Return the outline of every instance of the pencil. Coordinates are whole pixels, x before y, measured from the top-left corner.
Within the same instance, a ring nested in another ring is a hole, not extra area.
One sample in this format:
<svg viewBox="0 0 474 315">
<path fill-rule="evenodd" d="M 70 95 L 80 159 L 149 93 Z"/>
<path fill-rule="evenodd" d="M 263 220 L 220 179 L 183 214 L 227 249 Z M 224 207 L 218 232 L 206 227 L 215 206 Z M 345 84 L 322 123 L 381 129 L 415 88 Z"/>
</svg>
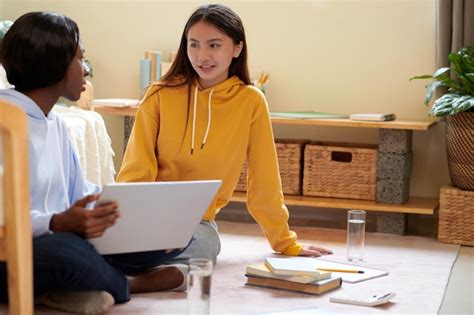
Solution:
<svg viewBox="0 0 474 315">
<path fill-rule="evenodd" d="M 343 269 L 325 268 L 318 268 L 316 269 L 321 271 L 336 272 L 353 273 L 359 273 L 361 274 L 365 272 L 361 270 L 347 269 Z"/>
</svg>

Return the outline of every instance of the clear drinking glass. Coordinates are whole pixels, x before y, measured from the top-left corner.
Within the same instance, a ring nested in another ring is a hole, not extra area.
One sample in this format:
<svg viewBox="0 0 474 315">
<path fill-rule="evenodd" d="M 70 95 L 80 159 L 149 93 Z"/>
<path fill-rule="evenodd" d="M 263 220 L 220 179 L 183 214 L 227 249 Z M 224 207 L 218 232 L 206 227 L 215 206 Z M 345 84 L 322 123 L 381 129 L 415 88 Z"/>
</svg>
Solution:
<svg viewBox="0 0 474 315">
<path fill-rule="evenodd" d="M 349 210 L 348 213 L 347 238 L 347 259 L 350 261 L 358 261 L 363 260 L 365 237 L 365 232 L 366 212 L 362 210 Z"/>
<path fill-rule="evenodd" d="M 188 286 L 187 293 L 187 304 L 188 314 L 210 314 L 210 303 L 211 283 L 211 279 L 213 267 L 213 263 L 212 260 L 205 258 L 191 258 L 189 261 Z"/>
</svg>

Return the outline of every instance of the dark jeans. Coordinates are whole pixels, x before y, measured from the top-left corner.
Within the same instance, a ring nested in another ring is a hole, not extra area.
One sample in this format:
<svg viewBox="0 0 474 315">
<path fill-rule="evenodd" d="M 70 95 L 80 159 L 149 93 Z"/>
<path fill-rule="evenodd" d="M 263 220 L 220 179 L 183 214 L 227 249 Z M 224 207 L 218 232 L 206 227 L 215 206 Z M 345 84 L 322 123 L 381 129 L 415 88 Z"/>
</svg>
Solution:
<svg viewBox="0 0 474 315">
<path fill-rule="evenodd" d="M 167 254 L 163 251 L 154 251 L 124 254 L 107 255 L 101 256 L 88 241 L 72 233 L 55 233 L 41 236 L 33 239 L 34 295 L 38 296 L 50 290 L 69 290 L 73 291 L 96 290 L 108 291 L 114 298 L 116 303 L 124 303 L 131 299 L 126 275 L 142 272 L 165 263 L 180 254 L 183 250 L 175 250 Z M 0 302 L 7 302 L 8 298 L 7 285 L 6 265 L 3 261 L 0 265 Z"/>
</svg>

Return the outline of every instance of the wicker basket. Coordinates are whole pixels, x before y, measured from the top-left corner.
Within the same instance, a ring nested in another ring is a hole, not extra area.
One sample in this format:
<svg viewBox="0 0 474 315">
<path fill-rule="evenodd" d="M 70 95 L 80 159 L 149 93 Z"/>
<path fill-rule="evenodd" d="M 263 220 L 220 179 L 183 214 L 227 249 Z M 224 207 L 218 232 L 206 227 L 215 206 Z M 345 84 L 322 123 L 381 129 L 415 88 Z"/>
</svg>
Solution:
<svg viewBox="0 0 474 315">
<path fill-rule="evenodd" d="M 474 191 L 466 191 L 450 186 L 446 186 L 441 189 L 440 199 L 439 224 L 438 239 L 443 242 L 450 243 L 474 246 Z"/>
<path fill-rule="evenodd" d="M 245 192 L 247 188 L 246 177 L 247 179 L 247 169 L 248 167 L 247 160 L 245 160 L 243 165 L 238 183 L 235 189 L 235 191 Z"/>
<path fill-rule="evenodd" d="M 306 145 L 304 156 L 304 166 L 303 195 L 368 200 L 374 201 L 376 197 L 377 163 L 377 146 L 373 145 L 338 143 L 312 143 Z"/>
<path fill-rule="evenodd" d="M 474 112 L 463 112 L 453 115 L 447 116 L 446 135 L 446 143 L 448 162 L 448 168 L 452 184 L 454 186 L 464 190 L 474 191 Z"/>
<path fill-rule="evenodd" d="M 282 184 L 282 190 L 284 194 L 300 195 L 301 193 L 302 171 L 303 145 L 309 141 L 303 140 L 292 140 L 276 139 L 276 149 L 278 158 L 280 175 Z M 247 187 L 246 183 L 247 171 L 247 163 L 245 160 L 242 170 L 239 181 L 235 190 L 238 191 L 246 191 Z"/>
</svg>

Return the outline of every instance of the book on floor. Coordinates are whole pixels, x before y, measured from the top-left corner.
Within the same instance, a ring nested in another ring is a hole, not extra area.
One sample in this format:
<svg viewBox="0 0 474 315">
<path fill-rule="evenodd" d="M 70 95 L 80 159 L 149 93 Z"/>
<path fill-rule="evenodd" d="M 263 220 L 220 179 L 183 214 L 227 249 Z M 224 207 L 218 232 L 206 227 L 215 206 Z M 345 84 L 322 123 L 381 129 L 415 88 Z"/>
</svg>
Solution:
<svg viewBox="0 0 474 315">
<path fill-rule="evenodd" d="M 120 108 L 125 107 L 131 107 L 138 106 L 139 100 L 135 99 L 126 99 L 114 98 L 112 99 L 96 99 L 93 101 L 93 105 L 96 106 L 116 107 Z"/>
<path fill-rule="evenodd" d="M 349 118 L 349 115 L 323 112 L 307 111 L 285 111 L 283 112 L 270 112 L 270 116 L 273 117 L 289 118 L 298 119 L 330 119 Z"/>
<path fill-rule="evenodd" d="M 331 290 L 333 290 L 340 287 L 342 282 L 341 278 L 335 278 L 337 277 L 317 281 L 305 284 L 278 279 L 263 277 L 248 275 L 246 275 L 247 279 L 246 285 L 256 286 L 275 289 L 286 290 L 295 292 L 311 294 L 315 295 L 319 295 Z"/>
<path fill-rule="evenodd" d="M 327 279 L 331 277 L 331 272 L 326 272 L 324 271 L 318 272 L 318 274 L 306 276 L 298 275 L 279 275 L 275 274 L 270 270 L 268 268 L 265 264 L 261 263 L 259 264 L 255 264 L 246 266 L 246 273 L 247 275 L 263 277 L 278 279 L 293 282 L 302 283 L 304 284 Z"/>
<path fill-rule="evenodd" d="M 277 275 L 282 275 L 293 276 L 297 275 L 302 276 L 319 276 L 320 272 L 315 267 L 311 261 L 306 258 L 292 257 L 285 258 L 267 257 L 265 260 L 265 264 L 271 272 Z"/>
</svg>

